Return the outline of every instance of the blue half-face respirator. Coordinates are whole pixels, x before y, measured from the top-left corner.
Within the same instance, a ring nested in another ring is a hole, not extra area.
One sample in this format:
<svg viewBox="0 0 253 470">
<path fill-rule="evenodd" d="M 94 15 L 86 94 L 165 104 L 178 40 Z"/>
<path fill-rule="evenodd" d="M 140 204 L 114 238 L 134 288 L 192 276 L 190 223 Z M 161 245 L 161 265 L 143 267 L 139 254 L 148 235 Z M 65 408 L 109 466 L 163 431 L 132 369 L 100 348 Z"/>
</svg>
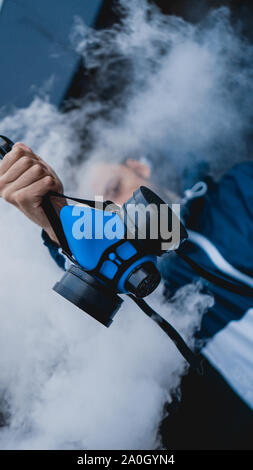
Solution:
<svg viewBox="0 0 253 470">
<path fill-rule="evenodd" d="M 151 227 L 150 212 L 144 210 L 151 205 L 157 208 L 158 216 L 156 220 L 160 220 L 159 213 L 160 207 L 167 207 L 167 219 L 172 221 L 173 215 L 171 209 L 154 193 L 146 187 L 141 187 L 133 195 L 121 208 L 109 201 L 102 203 L 80 199 L 72 198 L 52 192 L 44 197 L 43 208 L 60 242 L 64 254 L 71 260 L 72 264 L 54 288 L 56 292 L 107 327 L 110 326 L 123 301 L 120 294 L 126 294 L 151 318 L 168 334 L 182 354 L 195 370 L 202 371 L 200 358 L 191 351 L 179 334 L 169 323 L 155 312 L 143 299 L 154 291 L 158 286 L 161 280 L 160 274 L 157 268 L 157 258 L 163 254 L 162 243 L 170 244 L 172 227 L 168 227 L 169 238 L 165 240 L 160 238 L 152 239 L 146 230 L 146 238 L 140 239 L 140 231 L 143 227 L 144 220 L 130 218 L 128 208 L 137 206 L 142 207 L 145 214 L 145 228 Z M 55 211 L 50 201 L 51 196 L 66 198 L 87 206 L 67 205 L 62 208 L 59 217 Z M 187 232 L 179 220 L 180 244 L 187 239 Z M 129 233 L 129 224 L 131 228 Z"/>
<path fill-rule="evenodd" d="M 191 351 L 177 331 L 142 299 L 155 291 L 161 280 L 157 265 L 157 257 L 164 255 L 163 243 L 171 243 L 172 220 L 175 215 L 167 204 L 148 188 L 141 186 L 121 208 L 109 201 L 105 202 L 96 202 L 68 197 L 61 194 L 52 192 L 47 194 L 43 199 L 42 206 L 57 237 L 63 252 L 72 262 L 71 266 L 65 273 L 60 281 L 54 286 L 54 290 L 66 299 L 107 327 L 110 326 L 123 301 L 119 294 L 126 294 L 152 319 L 162 328 L 173 341 L 181 353 L 194 369 L 199 372 L 202 370 L 200 357 Z M 195 269 L 200 275 L 217 284 L 234 291 L 241 288 L 211 273 L 206 272 L 203 268 L 195 264 L 184 252 L 181 248 L 187 237 L 187 233 L 182 223 L 178 220 L 180 235 L 176 253 Z M 145 209 L 151 206 L 157 208 L 158 221 L 161 220 L 161 207 L 167 211 L 166 215 L 168 222 L 168 240 L 158 236 L 154 239 L 150 234 L 150 228 L 153 224 L 150 220 L 150 212 Z M 51 197 L 59 197 L 73 201 L 86 206 L 74 205 L 65 205 L 61 210 L 60 215 L 56 212 L 51 201 Z M 4 136 L 0 136 L 0 159 L 4 157 L 12 148 L 13 142 Z M 133 217 L 128 209 L 136 206 L 143 208 L 142 214 Z M 145 237 L 140 237 L 144 220 L 146 230 Z M 141 217 L 145 212 L 145 218 Z"/>
</svg>

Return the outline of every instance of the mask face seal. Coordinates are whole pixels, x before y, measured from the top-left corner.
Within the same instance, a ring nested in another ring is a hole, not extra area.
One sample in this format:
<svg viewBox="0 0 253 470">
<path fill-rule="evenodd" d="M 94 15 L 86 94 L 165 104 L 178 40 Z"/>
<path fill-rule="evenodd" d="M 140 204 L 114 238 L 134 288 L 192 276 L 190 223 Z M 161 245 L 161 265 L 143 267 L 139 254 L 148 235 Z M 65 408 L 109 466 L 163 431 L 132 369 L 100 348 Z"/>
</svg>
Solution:
<svg viewBox="0 0 253 470">
<path fill-rule="evenodd" d="M 137 240 L 142 250 L 157 256 L 162 256 L 165 252 L 163 248 L 163 244 L 171 244 L 173 228 L 173 218 L 176 219 L 179 225 L 180 235 L 178 242 L 178 248 L 188 237 L 188 236 L 184 226 L 172 210 L 169 205 L 164 202 L 160 197 L 147 187 L 141 186 L 123 206 L 120 211 L 120 215 L 126 226 L 129 234 L 130 233 L 135 240 Z M 167 236 L 162 237 L 162 224 L 165 220 L 164 234 Z M 156 227 L 155 233 L 152 234 L 152 228 Z"/>
</svg>

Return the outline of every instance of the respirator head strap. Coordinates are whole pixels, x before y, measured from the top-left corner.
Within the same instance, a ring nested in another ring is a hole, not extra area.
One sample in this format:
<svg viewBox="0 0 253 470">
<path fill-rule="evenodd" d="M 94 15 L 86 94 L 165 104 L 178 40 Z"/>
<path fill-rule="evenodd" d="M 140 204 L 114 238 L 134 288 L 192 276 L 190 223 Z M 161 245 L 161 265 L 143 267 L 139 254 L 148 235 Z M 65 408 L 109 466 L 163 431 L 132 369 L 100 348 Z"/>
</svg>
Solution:
<svg viewBox="0 0 253 470">
<path fill-rule="evenodd" d="M 92 208 L 104 211 L 108 210 L 108 208 L 110 208 L 110 212 L 118 212 L 120 211 L 120 207 L 113 202 L 109 200 L 103 202 L 73 197 L 68 196 L 57 192 L 52 191 L 49 193 L 51 197 L 57 197 L 70 200 L 78 203 L 86 205 Z"/>
<path fill-rule="evenodd" d="M 154 310 L 142 299 L 138 298 L 131 294 L 127 295 L 138 305 L 140 309 L 160 327 L 169 337 L 173 342 L 179 351 L 185 359 L 189 364 L 198 374 L 203 375 L 203 358 L 199 355 L 195 354 L 187 345 L 181 336 L 172 325 L 168 322 L 162 317 Z"/>
<path fill-rule="evenodd" d="M 41 205 L 55 234 L 56 235 L 62 249 L 65 254 L 71 257 L 72 255 L 62 226 L 60 218 L 55 209 L 51 201 L 51 196 L 55 196 L 57 194 L 58 197 L 58 193 L 54 193 L 48 192 L 44 197 Z"/>
<path fill-rule="evenodd" d="M 73 262 L 76 264 L 68 244 L 62 225 L 60 218 L 55 209 L 51 201 L 51 198 L 54 197 L 71 200 L 75 202 L 84 204 L 92 208 L 95 208 L 101 210 L 106 210 L 110 205 L 110 210 L 113 209 L 116 211 L 119 210 L 118 206 L 110 201 L 101 202 L 88 200 L 84 199 L 70 197 L 66 195 L 56 192 L 52 191 L 47 193 L 44 197 L 42 203 L 42 207 L 47 217 L 54 232 L 57 237 L 64 254 Z"/>
</svg>

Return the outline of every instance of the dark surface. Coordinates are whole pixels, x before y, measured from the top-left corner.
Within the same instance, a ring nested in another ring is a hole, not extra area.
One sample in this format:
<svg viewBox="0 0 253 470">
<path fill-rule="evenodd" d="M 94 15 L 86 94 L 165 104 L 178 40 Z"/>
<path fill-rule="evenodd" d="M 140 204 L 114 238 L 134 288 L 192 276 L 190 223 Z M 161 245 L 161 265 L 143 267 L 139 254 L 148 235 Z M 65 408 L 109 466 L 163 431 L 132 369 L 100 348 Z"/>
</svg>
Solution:
<svg viewBox="0 0 253 470">
<path fill-rule="evenodd" d="M 226 6 L 230 8 L 235 18 L 240 16 L 243 17 L 244 21 L 248 22 L 248 12 L 253 10 L 253 5 L 251 0 L 243 0 L 245 1 L 237 0 L 185 0 L 154 0 L 154 1 L 164 14 L 172 14 L 183 17 L 186 21 L 195 22 L 201 21 L 208 13 L 211 9 L 216 8 L 223 6 Z"/>
<path fill-rule="evenodd" d="M 80 57 L 77 67 L 67 90 L 65 94 L 61 104 L 63 110 L 67 104 L 67 108 L 69 107 L 68 103 L 67 103 L 69 99 L 78 99 L 83 97 L 92 89 L 96 86 L 94 86 L 96 78 L 96 71 L 88 70 L 90 71 L 85 70 L 85 67 L 82 59 Z M 115 23 L 120 21 L 119 15 L 116 8 L 117 0 L 103 0 L 97 16 L 94 22 L 93 27 L 98 30 L 109 28 Z M 69 106 L 72 107 L 73 103 Z"/>
<path fill-rule="evenodd" d="M 81 17 L 86 24 L 98 29 L 110 27 L 113 23 L 119 21 L 119 17 L 114 7 L 118 0 L 76 0 L 72 3 L 68 0 L 36 0 L 5 0 L 0 13 L 0 56 L 2 77 L 0 91 L 0 108 L 6 106 L 6 113 L 12 106 L 23 107 L 29 105 L 35 95 L 42 93 L 47 93 L 52 103 L 59 106 L 69 98 L 78 98 L 83 96 L 90 90 L 90 82 L 95 81 L 95 72 L 86 73 L 80 57 L 71 46 L 70 37 L 75 15 Z M 252 35 L 252 15 L 253 7 L 252 2 L 247 1 L 241 2 L 237 0 L 181 0 L 154 0 L 163 13 L 181 16 L 188 21 L 197 22 L 204 18 L 211 8 L 223 5 L 231 6 L 234 20 L 242 19 L 243 29 L 248 36 Z"/>
<path fill-rule="evenodd" d="M 248 37 L 253 37 L 253 2 L 249 0 L 242 2 L 238 0 L 149 0 L 150 4 L 154 3 L 160 9 L 163 14 L 180 16 L 187 21 L 194 23 L 202 21 L 212 9 L 223 6 L 228 6 L 231 10 L 231 15 L 233 22 L 240 24 L 241 31 Z M 64 103 L 70 98 L 78 99 L 83 97 L 96 87 L 97 74 L 95 69 L 86 71 L 81 60 L 72 81 L 66 93 Z M 120 17 L 117 8 L 117 0 L 104 0 L 102 8 L 101 8 L 95 24 L 96 29 L 107 28 L 120 21 Z M 124 79 L 121 73 L 117 68 L 117 61 L 115 61 L 115 74 L 118 74 L 119 78 L 118 82 L 120 91 L 112 87 L 109 91 L 105 89 L 105 93 L 100 93 L 100 100 L 110 99 L 111 95 L 118 95 L 124 87 Z M 127 64 L 121 64 L 123 68 Z"/>
<path fill-rule="evenodd" d="M 20 107 L 27 106 L 31 101 L 34 95 L 42 91 L 48 91 L 51 102 L 58 106 L 64 97 L 78 66 L 80 58 L 70 44 L 70 35 L 74 22 L 74 16 L 80 16 L 87 25 L 92 26 L 96 21 L 97 17 L 104 0 L 76 0 L 72 2 L 68 0 L 36 0 L 5 0 L 0 15 L 0 54 L 2 79 L 0 90 L 0 106 L 16 106 Z"/>
<path fill-rule="evenodd" d="M 232 390 L 228 385 L 209 363 L 205 362 L 204 368 L 205 372 L 203 377 L 192 371 L 183 379 L 181 390 L 182 398 L 181 402 L 175 398 L 173 404 L 168 407 L 167 411 L 169 414 L 162 424 L 160 430 L 162 434 L 163 443 L 166 448 L 176 450 L 252 450 L 253 446 L 252 440 L 253 418 L 253 413 L 248 407 Z"/>
</svg>

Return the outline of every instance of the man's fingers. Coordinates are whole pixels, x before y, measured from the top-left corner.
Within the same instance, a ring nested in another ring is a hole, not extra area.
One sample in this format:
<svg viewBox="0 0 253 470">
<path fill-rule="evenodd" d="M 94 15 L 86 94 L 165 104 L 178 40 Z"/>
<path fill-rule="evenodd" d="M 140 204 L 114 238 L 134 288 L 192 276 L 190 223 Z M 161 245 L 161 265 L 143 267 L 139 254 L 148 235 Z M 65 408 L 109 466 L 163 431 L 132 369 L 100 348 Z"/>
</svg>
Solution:
<svg viewBox="0 0 253 470">
<path fill-rule="evenodd" d="M 18 205 L 24 212 L 28 212 L 31 207 L 35 208 L 40 206 L 42 198 L 49 192 L 57 189 L 57 183 L 51 175 L 47 175 L 33 183 L 25 188 L 20 189 L 13 193 L 13 197 L 15 201 L 16 205 Z"/>
<path fill-rule="evenodd" d="M 32 166 L 38 161 L 26 155 L 24 156 L 23 156 L 12 165 L 0 178 L 0 191 L 4 184 L 5 185 L 13 182 L 16 180 Z"/>
<path fill-rule="evenodd" d="M 35 160 L 38 160 L 43 164 L 47 166 L 46 162 L 44 162 L 42 158 L 39 155 L 35 154 L 31 148 L 27 146 L 22 142 L 18 142 L 14 144 L 13 149 L 18 148 L 19 148 L 24 151 L 24 154 L 27 155 L 31 156 L 32 157 L 37 159 Z"/>
<path fill-rule="evenodd" d="M 43 228 L 48 232 L 52 239 L 58 243 L 57 239 L 47 218 L 41 206 L 43 197 L 50 191 L 63 192 L 62 183 L 51 167 L 44 162 L 40 157 L 33 153 L 31 149 L 22 143 L 16 143 L 11 151 L 5 156 L 3 161 L 0 165 L 0 195 L 8 202 L 14 205 L 35 223 Z M 66 205 L 66 201 L 57 199 L 53 202 L 55 210 L 59 213 L 62 207 Z"/>
<path fill-rule="evenodd" d="M 57 176 L 53 169 L 42 159 L 32 151 L 32 149 L 21 142 L 17 142 L 13 147 L 12 151 L 7 154 L 4 158 L 3 162 L 0 165 L 0 177 L 6 173 L 7 173 L 10 168 L 15 165 L 18 161 L 24 157 L 28 157 L 32 159 L 40 162 L 48 171 L 52 175 L 57 178 Z"/>
<path fill-rule="evenodd" d="M 23 149 L 26 153 L 33 153 L 32 149 L 26 145 L 22 142 L 17 142 L 13 145 L 13 149 L 18 147 L 19 148 Z"/>
<path fill-rule="evenodd" d="M 5 186 L 1 193 L 2 197 L 8 202 L 15 204 L 14 194 L 18 191 L 31 186 L 35 182 L 45 177 L 48 171 L 41 165 L 38 163 L 34 164 L 23 173 L 21 175 L 19 178 L 15 179 L 15 181 Z M 52 178 L 52 176 L 49 177 Z"/>
<path fill-rule="evenodd" d="M 31 158 L 38 160 L 38 157 L 28 148 L 25 150 L 22 145 L 18 144 L 16 145 L 15 145 L 11 151 L 11 152 L 7 153 L 0 165 L 0 176 L 7 172 L 10 167 L 17 161 L 21 158 L 26 155 L 30 157 Z"/>
<path fill-rule="evenodd" d="M 3 185 L 8 184 L 14 181 L 18 178 L 24 173 L 32 166 L 37 164 L 41 165 L 44 169 L 44 170 L 53 175 L 51 168 L 46 165 L 42 160 L 38 162 L 38 159 L 31 157 L 27 155 L 25 155 L 20 158 L 1 176 L 0 177 L 0 190 Z"/>
</svg>

